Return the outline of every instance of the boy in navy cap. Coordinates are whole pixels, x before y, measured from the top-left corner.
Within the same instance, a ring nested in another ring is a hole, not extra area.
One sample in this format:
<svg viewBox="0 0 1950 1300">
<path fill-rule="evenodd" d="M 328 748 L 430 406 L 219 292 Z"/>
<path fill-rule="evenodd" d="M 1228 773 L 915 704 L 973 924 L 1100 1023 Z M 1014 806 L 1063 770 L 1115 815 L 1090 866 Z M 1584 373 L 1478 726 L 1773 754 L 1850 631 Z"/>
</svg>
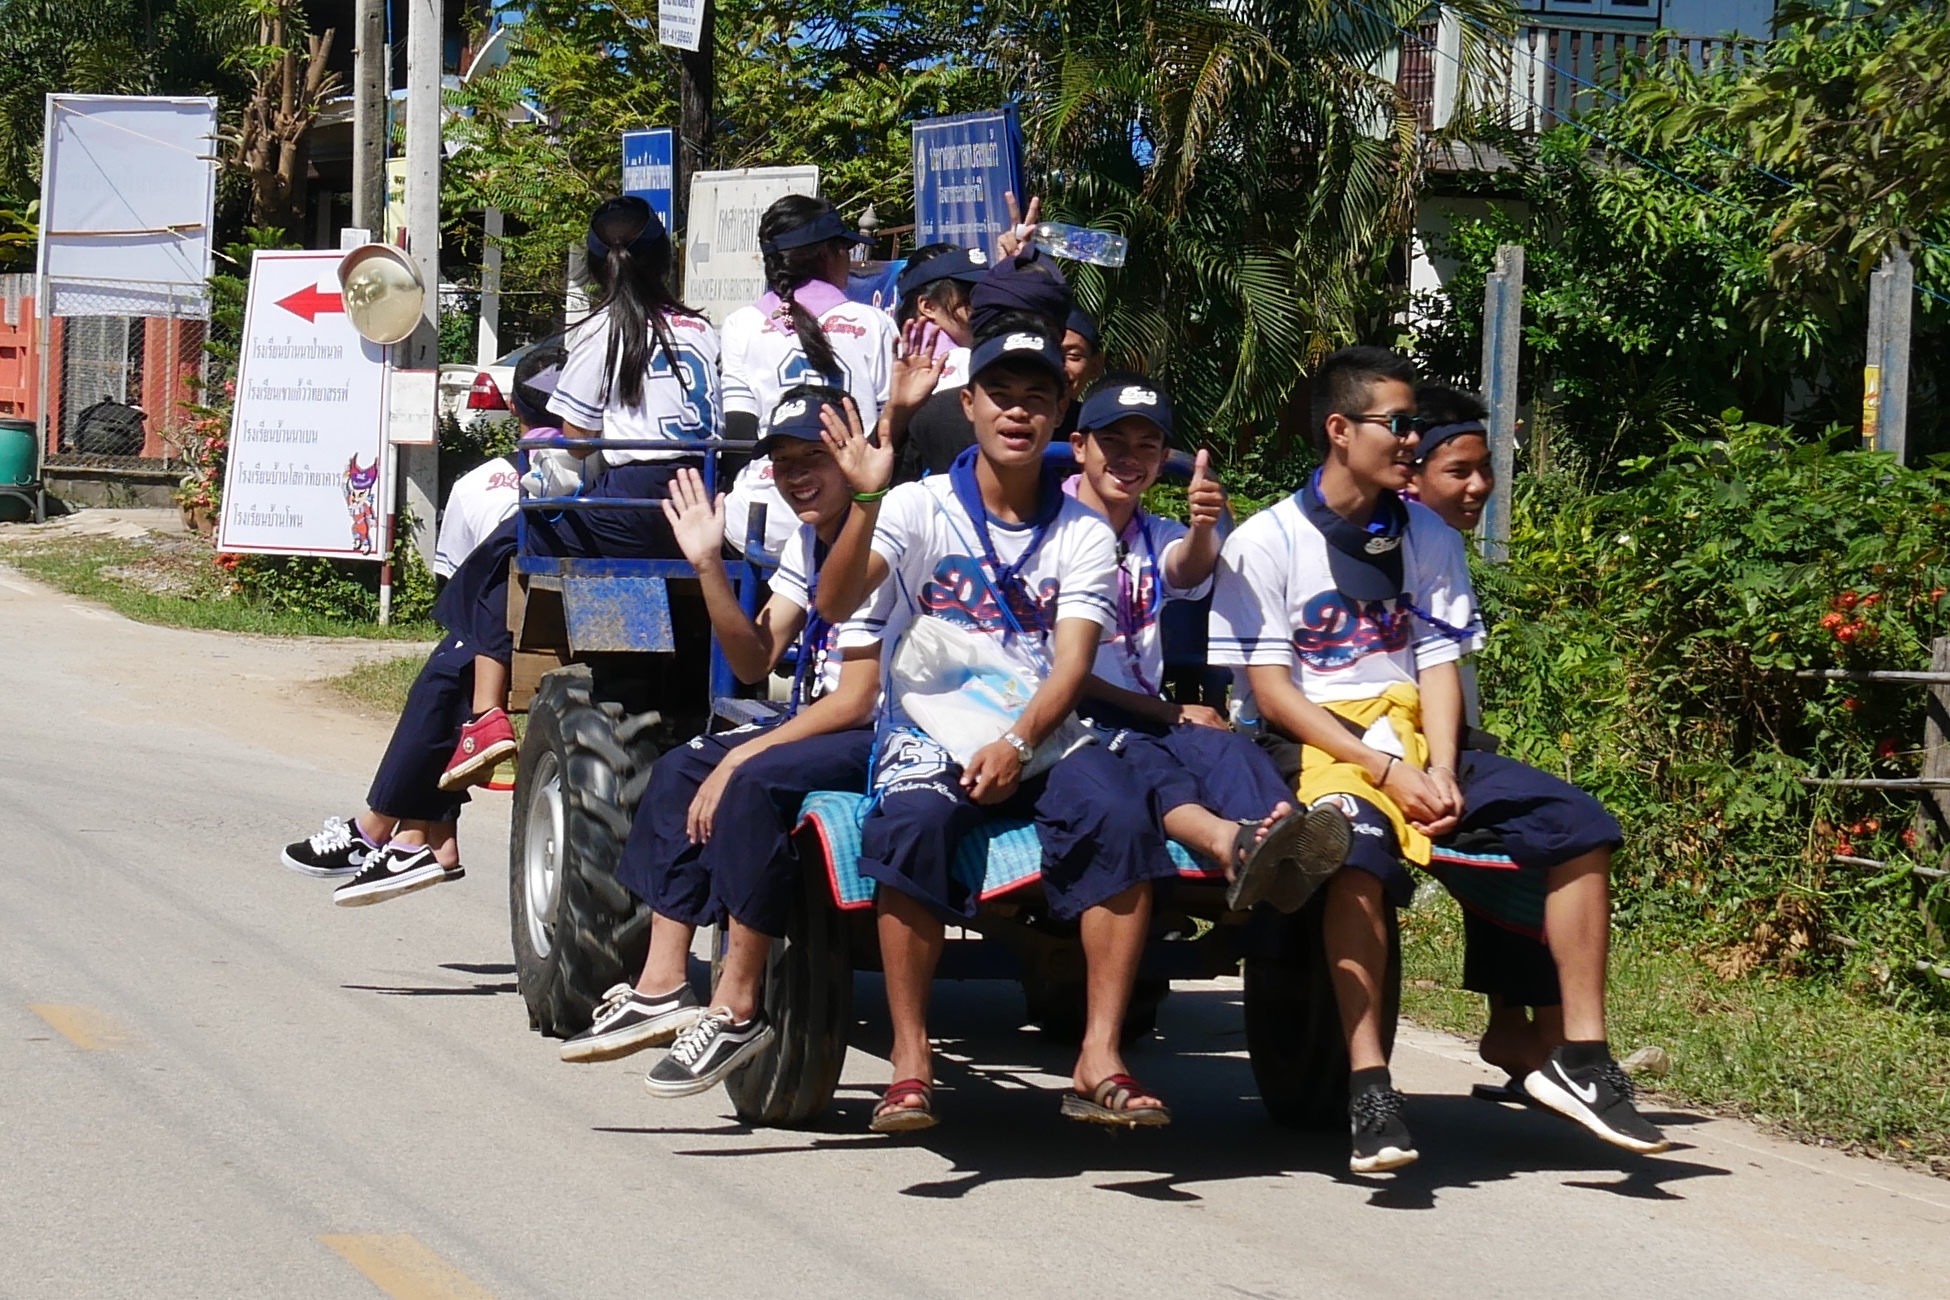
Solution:
<svg viewBox="0 0 1950 1300">
<path fill-rule="evenodd" d="M 1457 661 L 1482 640 L 1462 539 L 1427 508 L 1399 496 L 1412 480 L 1418 431 L 1412 362 L 1380 348 L 1348 348 L 1326 358 L 1314 383 L 1314 428 L 1323 466 L 1300 491 L 1246 521 L 1224 544 L 1212 611 L 1211 660 L 1243 667 L 1258 715 L 1297 773 L 1302 803 L 1332 802 L 1350 817 L 1356 831 L 1346 866 L 1327 886 L 1326 943 L 1349 1052 L 1353 1172 L 1393 1170 L 1418 1158 L 1382 1050 L 1379 1007 L 1388 954 L 1383 907 L 1405 905 L 1414 887 L 1401 858 L 1427 865 L 1438 848 L 1449 876 L 1488 896 L 1501 887 L 1544 898 L 1543 917 L 1562 987 L 1566 1042 L 1524 1080 L 1529 1095 L 1615 1144 L 1643 1154 L 1666 1149 L 1666 1139 L 1634 1109 L 1632 1085 L 1612 1058 L 1605 1037 L 1605 969 L 1609 926 L 1608 873 L 1621 831 L 1597 801 L 1554 778 L 1494 754 L 1462 751 L 1463 707 Z M 1487 863 L 1462 845 L 1477 834 L 1494 834 L 1504 857 Z"/>
<path fill-rule="evenodd" d="M 1034 691 L 1007 731 L 962 763 L 910 718 L 897 694 L 890 702 L 873 783 L 878 797 L 861 830 L 861 871 L 877 883 L 878 930 L 894 1037 L 891 1058 L 895 1076 L 870 1124 L 881 1133 L 928 1127 L 935 1122 L 926 1008 L 946 922 L 972 917 L 979 900 L 950 870 L 958 842 L 991 808 L 1033 818 L 1043 848 L 1042 882 L 1051 914 L 1079 922 L 1087 965 L 1087 1028 L 1061 1113 L 1084 1121 L 1132 1127 L 1167 1123 L 1170 1113 L 1125 1071 L 1118 1038 L 1148 928 L 1152 881 L 1176 874 L 1155 817 L 1131 815 L 1130 776 L 1103 745 L 1088 744 L 1031 768 L 1076 704 L 1103 633 L 1115 623 L 1116 539 L 1103 519 L 1065 494 L 1042 457 L 1066 406 L 1061 354 L 1051 333 L 1025 328 L 995 335 L 974 348 L 970 382 L 959 394 L 978 440 L 943 474 L 895 487 L 880 506 L 869 549 L 860 546 L 868 502 L 849 523 L 828 565 L 834 598 L 875 592 L 842 631 L 844 647 L 892 647 L 920 620 L 939 619 L 992 643 Z"/>
<path fill-rule="evenodd" d="M 723 567 L 725 498 L 709 499 L 695 470 L 680 470 L 664 510 L 678 542 L 697 572 L 712 623 L 734 672 L 745 682 L 761 680 L 796 642 L 799 661 L 788 714 L 782 721 L 700 736 L 657 761 L 617 867 L 617 879 L 652 908 L 651 945 L 637 985 L 613 987 L 589 1028 L 562 1045 L 564 1061 L 603 1061 L 676 1039 L 644 1082 L 656 1097 L 685 1096 L 711 1088 L 765 1047 L 773 1036 L 760 1001 L 763 969 L 774 938 L 784 933 L 798 872 L 787 843 L 803 796 L 814 789 L 865 790 L 879 680 L 877 655 L 838 652 L 834 628 L 814 610 L 822 563 L 858 493 L 880 492 L 891 469 L 891 455 L 860 441 L 846 447 L 828 446 L 822 413 L 847 407 L 846 394 L 832 388 L 803 385 L 789 389 L 772 413 L 762 451 L 773 458 L 777 488 L 801 521 L 784 548 L 767 603 L 754 617 L 743 613 Z M 698 1007 L 687 982 L 687 958 L 696 926 L 727 920 L 728 947 L 710 1009 Z"/>
<path fill-rule="evenodd" d="M 1203 705 L 1182 705 L 1162 698 L 1165 668 L 1159 615 L 1168 600 L 1197 600 L 1208 594 L 1220 548 L 1218 528 L 1226 507 L 1224 489 L 1208 473 L 1208 452 L 1199 451 L 1187 492 L 1190 526 L 1143 510 L 1141 498 L 1163 469 L 1174 424 L 1173 407 L 1163 387 L 1136 375 L 1117 375 L 1099 382 L 1084 399 L 1071 442 L 1081 470 L 1065 487 L 1104 517 L 1119 537 L 1115 627 L 1099 647 L 1079 712 L 1109 736 L 1108 744 L 1154 798 L 1165 833 L 1223 867 L 1231 881 L 1228 905 L 1244 911 L 1263 899 L 1284 912 L 1296 911 L 1343 862 L 1351 835 L 1346 817 L 1332 806 L 1296 812 L 1279 766 L 1250 739 L 1233 731 L 1224 716 Z"/>
</svg>

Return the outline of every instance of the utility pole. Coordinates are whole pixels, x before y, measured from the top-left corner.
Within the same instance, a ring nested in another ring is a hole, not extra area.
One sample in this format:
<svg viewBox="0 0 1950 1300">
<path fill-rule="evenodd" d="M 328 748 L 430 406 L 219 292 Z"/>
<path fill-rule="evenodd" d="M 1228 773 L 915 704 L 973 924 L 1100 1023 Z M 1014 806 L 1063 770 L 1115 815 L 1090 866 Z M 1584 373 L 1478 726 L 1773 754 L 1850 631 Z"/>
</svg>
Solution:
<svg viewBox="0 0 1950 1300">
<path fill-rule="evenodd" d="M 354 119 L 352 225 L 368 230 L 373 238 L 380 238 L 384 207 L 384 162 L 386 147 L 387 64 L 384 0 L 358 0 L 355 19 Z"/>
<path fill-rule="evenodd" d="M 403 367 L 434 371 L 438 365 L 438 317 L 440 305 L 440 170 L 442 155 L 443 0 L 409 0 L 407 29 L 406 190 L 408 254 L 418 266 L 426 290 L 420 327 L 400 348 Z M 413 515 L 415 545 L 430 568 L 433 559 L 438 502 L 438 445 L 403 445 L 399 448 L 405 507 Z"/>
<path fill-rule="evenodd" d="M 1486 279 L 1481 369 L 1482 399 L 1489 410 L 1488 431 L 1495 485 L 1478 528 L 1484 556 L 1496 562 L 1508 561 L 1519 370 L 1521 313 L 1524 270 L 1524 248 L 1520 245 L 1500 245 L 1496 252 L 1493 272 Z"/>
<path fill-rule="evenodd" d="M 1868 337 L 1864 373 L 1863 436 L 1865 450 L 1893 452 L 1900 464 L 1905 458 L 1912 310 L 1915 290 L 1913 266 L 1907 251 L 1899 248 L 1888 253 L 1870 279 Z"/>
<path fill-rule="evenodd" d="M 675 223 L 687 233 L 688 205 L 691 178 L 695 172 L 708 168 L 712 148 L 715 83 L 715 3 L 705 0 L 701 9 L 697 51 L 681 51 L 680 118 L 674 168 L 672 204 Z"/>
</svg>

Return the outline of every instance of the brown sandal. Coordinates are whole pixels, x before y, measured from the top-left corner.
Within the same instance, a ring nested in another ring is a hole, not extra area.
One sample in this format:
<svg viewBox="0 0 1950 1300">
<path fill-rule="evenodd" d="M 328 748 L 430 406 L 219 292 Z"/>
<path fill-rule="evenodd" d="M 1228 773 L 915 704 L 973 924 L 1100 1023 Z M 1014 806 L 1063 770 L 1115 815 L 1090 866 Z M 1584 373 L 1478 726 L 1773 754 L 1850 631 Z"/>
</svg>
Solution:
<svg viewBox="0 0 1950 1300">
<path fill-rule="evenodd" d="M 904 1079 L 891 1084 L 885 1091 L 874 1111 L 869 1125 L 870 1131 L 877 1133 L 895 1133 L 917 1131 L 933 1127 L 938 1122 L 932 1108 L 932 1086 L 918 1079 Z M 917 1106 L 902 1105 L 909 1097 L 918 1097 L 921 1104 Z"/>
<path fill-rule="evenodd" d="M 1134 1099 L 1151 1095 L 1129 1074 L 1114 1074 L 1101 1081 L 1088 1096 L 1074 1089 L 1063 1096 L 1061 1106 L 1062 1116 L 1081 1122 L 1128 1128 L 1165 1126 L 1171 1122 L 1170 1110 L 1161 1104 L 1135 1106 L 1130 1104 Z"/>
</svg>

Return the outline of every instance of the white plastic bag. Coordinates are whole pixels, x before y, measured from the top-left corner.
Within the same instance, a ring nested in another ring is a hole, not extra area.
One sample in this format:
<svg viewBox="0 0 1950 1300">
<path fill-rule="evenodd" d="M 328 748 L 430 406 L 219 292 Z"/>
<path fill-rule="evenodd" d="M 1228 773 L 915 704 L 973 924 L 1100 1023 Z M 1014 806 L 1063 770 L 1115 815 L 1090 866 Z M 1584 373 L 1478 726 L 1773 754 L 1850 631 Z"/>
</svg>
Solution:
<svg viewBox="0 0 1950 1300">
<path fill-rule="evenodd" d="M 915 617 L 894 653 L 891 669 L 893 695 L 905 714 L 965 767 L 981 749 L 1011 729 L 1041 682 L 1005 655 L 997 638 L 979 634 L 935 616 Z M 1023 770 L 1024 779 L 1039 774 L 1093 738 L 1072 713 L 1036 749 L 1034 758 Z"/>
</svg>

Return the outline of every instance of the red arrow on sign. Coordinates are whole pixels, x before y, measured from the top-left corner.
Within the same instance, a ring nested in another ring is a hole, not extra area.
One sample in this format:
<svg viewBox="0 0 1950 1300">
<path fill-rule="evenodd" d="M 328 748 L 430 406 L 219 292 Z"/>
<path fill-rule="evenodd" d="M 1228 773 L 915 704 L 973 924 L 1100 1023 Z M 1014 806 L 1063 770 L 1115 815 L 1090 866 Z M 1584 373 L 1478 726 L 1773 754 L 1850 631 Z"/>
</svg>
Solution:
<svg viewBox="0 0 1950 1300">
<path fill-rule="evenodd" d="M 343 312 L 342 296 L 337 293 L 323 293 L 315 285 L 308 285 L 277 301 L 276 305 L 309 322 L 314 322 L 319 315 Z"/>
</svg>

